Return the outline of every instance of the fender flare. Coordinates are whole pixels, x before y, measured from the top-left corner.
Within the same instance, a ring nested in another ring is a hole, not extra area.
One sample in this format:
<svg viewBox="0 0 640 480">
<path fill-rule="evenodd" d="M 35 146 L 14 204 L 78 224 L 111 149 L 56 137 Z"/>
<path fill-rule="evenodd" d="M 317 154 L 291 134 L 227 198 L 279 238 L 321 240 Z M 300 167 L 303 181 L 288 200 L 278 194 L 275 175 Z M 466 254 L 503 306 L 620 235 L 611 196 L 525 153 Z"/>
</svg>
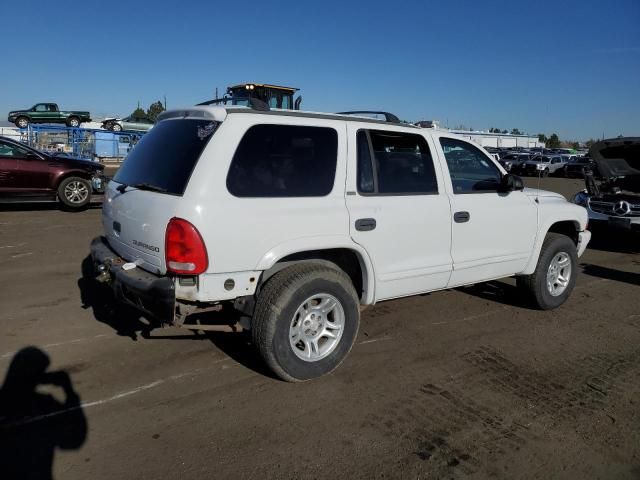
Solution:
<svg viewBox="0 0 640 480">
<path fill-rule="evenodd" d="M 363 304 L 368 305 L 375 303 L 375 282 L 374 267 L 370 257 L 366 250 L 360 245 L 356 243 L 349 237 L 337 235 L 303 237 L 291 240 L 277 245 L 266 252 L 257 264 L 255 268 L 256 271 L 267 271 L 276 265 L 278 261 L 290 255 L 310 251 L 337 249 L 345 249 L 353 251 L 358 258 L 363 275 L 363 295 L 361 301 Z"/>
</svg>

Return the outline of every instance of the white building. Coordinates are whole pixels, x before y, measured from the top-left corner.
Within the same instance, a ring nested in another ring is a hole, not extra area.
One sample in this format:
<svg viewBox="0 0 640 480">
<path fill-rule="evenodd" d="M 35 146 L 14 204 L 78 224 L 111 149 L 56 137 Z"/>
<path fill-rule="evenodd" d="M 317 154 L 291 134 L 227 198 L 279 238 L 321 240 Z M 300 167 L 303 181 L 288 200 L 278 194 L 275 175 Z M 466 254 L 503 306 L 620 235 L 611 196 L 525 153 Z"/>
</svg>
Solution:
<svg viewBox="0 0 640 480">
<path fill-rule="evenodd" d="M 538 141 L 537 135 L 533 136 L 529 135 L 520 135 L 497 133 L 492 133 L 480 131 L 452 130 L 443 128 L 439 126 L 439 122 L 435 120 L 418 122 L 417 125 L 426 128 L 442 129 L 461 136 L 478 144 L 484 147 L 505 148 L 522 147 L 524 148 L 545 147 L 545 143 Z"/>
</svg>

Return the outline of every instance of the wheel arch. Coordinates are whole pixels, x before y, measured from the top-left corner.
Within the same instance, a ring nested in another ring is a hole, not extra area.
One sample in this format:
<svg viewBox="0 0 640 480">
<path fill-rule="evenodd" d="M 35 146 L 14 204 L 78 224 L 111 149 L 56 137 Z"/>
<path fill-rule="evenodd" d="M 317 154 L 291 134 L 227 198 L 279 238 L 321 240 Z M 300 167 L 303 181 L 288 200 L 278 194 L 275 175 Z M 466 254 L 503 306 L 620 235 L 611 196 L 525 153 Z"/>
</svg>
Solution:
<svg viewBox="0 0 640 480">
<path fill-rule="evenodd" d="M 65 171 L 60 173 L 55 177 L 53 186 L 56 191 L 64 180 L 70 177 L 79 177 L 91 182 L 92 177 L 91 173 L 87 172 L 83 170 L 71 170 Z"/>
<path fill-rule="evenodd" d="M 358 245 L 350 242 L 335 242 L 331 245 L 326 244 L 322 247 L 307 245 L 299 245 L 298 248 L 281 246 L 272 250 L 264 256 L 256 268 L 263 271 L 258 288 L 276 273 L 290 266 L 300 263 L 323 263 L 341 269 L 350 277 L 362 304 L 368 305 L 374 303 L 374 290 L 375 286 L 372 263 L 366 251 Z"/>
<path fill-rule="evenodd" d="M 533 253 L 525 269 L 519 274 L 524 275 L 529 275 L 534 272 L 537 264 L 544 241 L 548 233 L 558 233 L 569 237 L 577 248 L 579 237 L 579 233 L 581 230 L 580 222 L 575 219 L 551 219 L 538 231 L 540 232 L 534 244 L 534 248 Z"/>
</svg>

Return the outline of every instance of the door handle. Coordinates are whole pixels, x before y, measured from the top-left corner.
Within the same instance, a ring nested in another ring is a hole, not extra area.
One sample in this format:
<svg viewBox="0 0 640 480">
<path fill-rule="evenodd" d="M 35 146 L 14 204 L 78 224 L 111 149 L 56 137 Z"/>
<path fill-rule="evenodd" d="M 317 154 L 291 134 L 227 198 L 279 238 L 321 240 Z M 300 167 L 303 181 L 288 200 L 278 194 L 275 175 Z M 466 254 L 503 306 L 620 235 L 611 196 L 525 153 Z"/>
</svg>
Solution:
<svg viewBox="0 0 640 480">
<path fill-rule="evenodd" d="M 469 212 L 465 211 L 461 211 L 459 212 L 455 212 L 454 215 L 454 221 L 457 223 L 465 223 L 469 221 L 470 220 L 470 216 Z"/>
<path fill-rule="evenodd" d="M 370 231 L 375 229 L 376 227 L 376 220 L 373 218 L 365 218 L 361 219 L 357 219 L 355 223 L 355 227 L 357 231 Z"/>
</svg>

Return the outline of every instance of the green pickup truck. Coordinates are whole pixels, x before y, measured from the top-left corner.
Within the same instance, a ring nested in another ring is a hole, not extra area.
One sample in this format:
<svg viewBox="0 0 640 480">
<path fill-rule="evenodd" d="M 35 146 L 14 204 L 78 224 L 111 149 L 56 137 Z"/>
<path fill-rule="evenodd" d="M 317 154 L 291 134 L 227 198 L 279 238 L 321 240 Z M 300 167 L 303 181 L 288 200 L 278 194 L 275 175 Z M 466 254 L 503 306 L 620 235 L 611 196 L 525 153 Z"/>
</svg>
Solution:
<svg viewBox="0 0 640 480">
<path fill-rule="evenodd" d="M 91 122 L 90 112 L 86 111 L 60 111 L 57 104 L 53 103 L 39 103 L 26 110 L 11 111 L 8 115 L 8 121 L 13 123 L 20 128 L 25 128 L 31 123 L 63 123 L 70 127 L 79 127 L 82 122 Z"/>
</svg>

